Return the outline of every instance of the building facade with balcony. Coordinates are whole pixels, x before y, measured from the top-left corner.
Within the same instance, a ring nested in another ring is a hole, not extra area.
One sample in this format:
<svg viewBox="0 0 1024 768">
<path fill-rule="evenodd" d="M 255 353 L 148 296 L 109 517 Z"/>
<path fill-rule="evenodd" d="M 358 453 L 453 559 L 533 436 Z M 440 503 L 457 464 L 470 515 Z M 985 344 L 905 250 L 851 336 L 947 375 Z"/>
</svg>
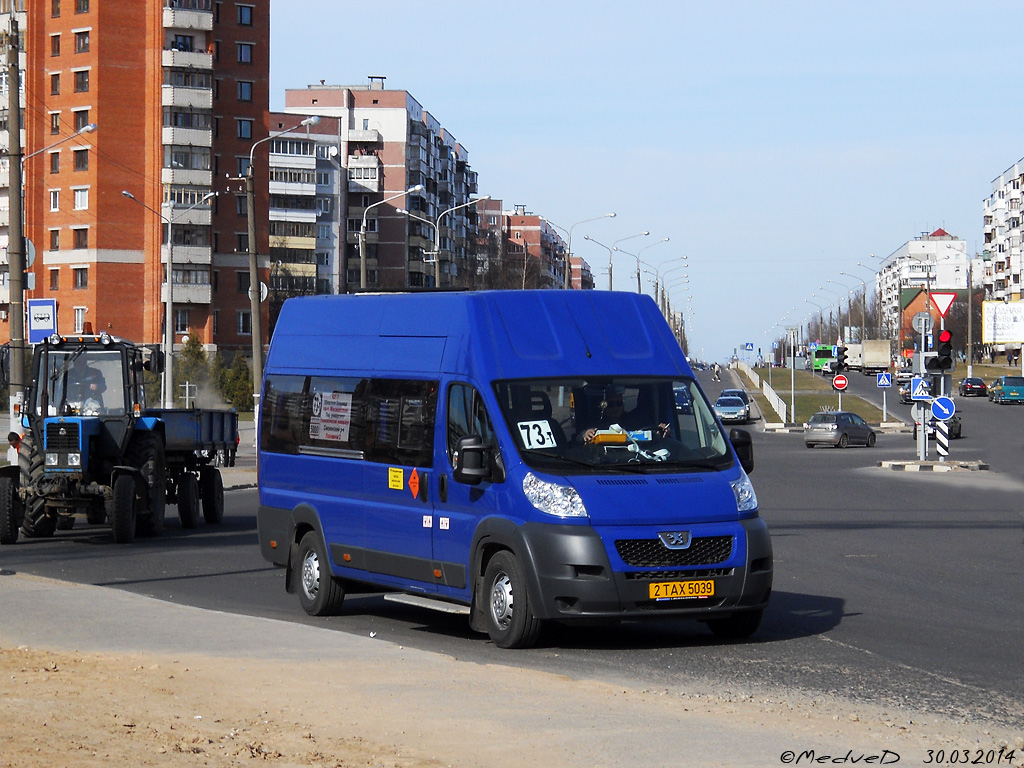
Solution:
<svg viewBox="0 0 1024 768">
<path fill-rule="evenodd" d="M 503 200 L 480 200 L 476 205 L 478 225 L 477 246 L 477 275 L 476 286 L 481 288 L 526 289 L 563 288 L 568 249 L 565 242 L 554 226 L 543 217 L 527 211 L 525 205 L 516 205 L 510 210 L 504 210 Z M 589 265 L 582 261 L 583 274 L 590 275 Z M 579 260 L 575 271 L 580 274 Z"/>
<path fill-rule="evenodd" d="M 311 85 L 304 89 L 285 90 L 285 112 L 294 119 L 316 115 L 323 119 L 314 132 L 331 131 L 337 153 L 330 166 L 343 172 L 337 210 L 342 236 L 339 252 L 328 254 L 332 293 L 360 289 L 362 281 L 360 239 L 365 215 L 366 284 L 368 288 L 434 287 L 439 274 L 441 287 L 468 286 L 474 272 L 472 246 L 476 238 L 476 211 L 468 204 L 477 191 L 477 176 L 469 164 L 468 151 L 406 91 L 385 89 L 384 77 L 371 77 L 365 86 Z M 323 118 L 331 118 L 330 128 L 324 129 Z M 421 190 L 403 196 L 407 190 L 421 186 Z"/>
<path fill-rule="evenodd" d="M 1019 301 L 1023 299 L 1021 286 L 1024 267 L 1022 240 L 1022 226 L 1024 216 L 1024 159 L 1021 159 L 992 181 L 991 194 L 983 201 L 984 273 L 984 286 L 988 300 Z"/>
<path fill-rule="evenodd" d="M 41 0 L 28 7 L 26 89 L 41 96 L 26 112 L 26 151 L 25 186 L 26 235 L 36 244 L 35 287 L 29 296 L 57 298 L 59 331 L 70 333 L 90 327 L 144 343 L 161 343 L 164 332 L 165 302 L 172 299 L 175 346 L 180 348 L 184 334 L 199 338 L 208 350 L 245 351 L 251 349 L 246 202 L 241 184 L 254 143 L 267 135 L 269 94 L 269 0 Z M 269 275 L 268 228 L 258 230 L 261 276 Z M 267 154 L 256 154 L 256 176 L 266 178 Z M 257 188 L 256 209 L 267 210 L 267 188 Z M 89 123 L 96 123 L 96 131 L 64 140 Z M 166 284 L 168 258 L 172 260 L 172 283 Z"/>
</svg>

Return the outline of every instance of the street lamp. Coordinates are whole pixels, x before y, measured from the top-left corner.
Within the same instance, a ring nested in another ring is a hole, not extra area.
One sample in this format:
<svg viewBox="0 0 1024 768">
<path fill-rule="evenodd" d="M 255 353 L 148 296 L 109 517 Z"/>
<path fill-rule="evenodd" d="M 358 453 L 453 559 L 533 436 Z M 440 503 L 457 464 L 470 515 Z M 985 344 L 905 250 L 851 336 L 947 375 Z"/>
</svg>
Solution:
<svg viewBox="0 0 1024 768">
<path fill-rule="evenodd" d="M 263 372 L 260 312 L 261 294 L 261 286 L 258 275 L 258 261 L 255 220 L 254 165 L 254 153 L 257 146 L 304 127 L 316 125 L 320 122 L 320 116 L 313 115 L 305 118 L 296 125 L 256 141 L 251 147 L 245 174 L 247 210 L 247 227 L 249 274 L 250 319 L 253 365 L 253 386 L 254 418 L 258 429 L 259 409 L 259 401 L 261 392 Z"/>
<path fill-rule="evenodd" d="M 863 344 L 866 339 L 866 295 L 867 289 L 865 281 L 857 276 L 840 270 L 840 274 L 854 279 L 861 283 L 863 288 L 862 305 L 861 343 Z"/>
<path fill-rule="evenodd" d="M 650 231 L 644 231 L 633 235 L 625 237 L 613 242 L 612 247 L 612 251 L 618 251 L 617 244 L 637 237 L 648 236 Z M 612 259 L 610 253 L 609 262 L 609 268 L 608 272 L 609 276 L 609 291 L 613 290 L 612 280 L 613 274 Z"/>
<path fill-rule="evenodd" d="M 8 244 L 11 376 L 10 395 L 11 401 L 22 398 L 25 381 L 25 321 L 24 298 L 26 261 L 24 229 L 23 182 L 25 164 L 27 160 L 82 135 L 96 131 L 97 123 L 88 123 L 71 134 L 28 154 L 21 154 L 20 132 L 21 128 L 20 112 L 16 109 L 10 111 L 8 128 L 11 136 L 9 156 L 11 172 L 9 187 L 9 231 Z M 11 88 L 12 98 L 16 100 L 17 88 Z"/>
<path fill-rule="evenodd" d="M 643 247 L 635 254 L 630 254 L 620 249 L 616 249 L 628 255 L 632 255 L 636 258 L 637 264 L 637 270 L 636 274 L 637 280 L 637 294 L 642 293 L 641 284 L 641 262 L 640 255 L 644 250 L 669 241 L 670 237 L 666 237 L 658 241 Z"/>
<path fill-rule="evenodd" d="M 594 239 L 588 235 L 584 235 L 584 239 L 589 241 L 607 250 L 609 254 L 609 265 L 611 265 L 611 262 L 613 250 L 612 247 L 605 245 Z M 609 270 L 609 287 L 611 284 L 611 274 Z"/>
<path fill-rule="evenodd" d="M 366 247 L 367 215 L 370 209 L 380 206 L 394 200 L 416 192 L 422 191 L 424 187 L 421 183 L 403 191 L 371 204 L 364 209 L 358 238 L 359 242 L 360 270 L 360 288 L 365 289 L 368 287 L 367 282 L 367 262 Z"/>
<path fill-rule="evenodd" d="M 156 215 L 167 224 L 167 236 L 168 248 L 166 270 L 167 296 L 165 302 L 164 354 L 165 358 L 162 394 L 162 401 L 165 408 L 173 408 L 173 250 L 174 246 L 173 237 L 173 218 L 166 217 L 161 213 L 140 200 L 127 190 L 122 190 L 121 194 Z M 210 199 L 218 195 L 218 192 L 210 191 L 194 204 L 185 208 L 180 212 L 183 214 L 205 203 Z M 173 212 L 173 202 L 171 206 Z"/>
<path fill-rule="evenodd" d="M 615 218 L 617 214 L 614 211 L 601 216 L 585 219 L 574 223 L 566 230 L 558 226 L 558 228 L 568 232 L 568 236 L 566 248 L 567 253 L 564 274 L 564 288 L 569 290 L 572 286 L 571 281 L 572 268 L 571 270 L 571 260 L 572 252 L 571 248 L 572 234 L 573 229 L 580 224 L 596 221 L 605 218 Z M 554 223 L 549 220 L 545 219 L 549 223 Z"/>
<path fill-rule="evenodd" d="M 454 211 L 482 201 L 490 200 L 491 196 L 487 195 L 450 208 L 444 211 L 434 220 L 423 217 L 403 208 L 396 209 L 397 213 L 401 214 L 427 224 L 434 229 L 434 247 L 431 253 L 435 267 L 435 289 L 440 287 L 439 255 L 440 251 L 440 222 L 444 216 Z M 424 263 L 430 263 L 430 261 L 424 259 Z"/>
</svg>

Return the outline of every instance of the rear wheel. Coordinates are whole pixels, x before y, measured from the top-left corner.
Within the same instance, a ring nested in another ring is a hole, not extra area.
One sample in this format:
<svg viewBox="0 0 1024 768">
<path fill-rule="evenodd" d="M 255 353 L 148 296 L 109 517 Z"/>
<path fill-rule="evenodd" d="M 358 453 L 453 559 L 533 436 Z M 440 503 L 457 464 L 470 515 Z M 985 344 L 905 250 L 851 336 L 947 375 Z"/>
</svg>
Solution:
<svg viewBox="0 0 1024 768">
<path fill-rule="evenodd" d="M 202 510 L 205 521 L 209 524 L 218 524 L 223 520 L 224 504 L 224 497 L 223 482 L 221 474 L 215 467 L 207 466 L 200 469 L 200 490 L 202 501 Z"/>
<path fill-rule="evenodd" d="M 847 448 L 849 445 L 849 436 L 845 433 L 840 436 L 838 444 L 838 448 Z"/>
<path fill-rule="evenodd" d="M 342 607 L 345 596 L 344 588 L 339 580 L 332 576 L 326 553 L 318 535 L 311 530 L 305 534 L 300 541 L 298 566 L 299 584 L 298 592 L 300 603 L 307 614 L 314 616 L 325 616 L 337 614 Z"/>
<path fill-rule="evenodd" d="M 492 641 L 500 648 L 524 648 L 532 646 L 536 641 L 542 626 L 541 621 L 534 616 L 527 592 L 523 570 L 516 557 L 511 552 L 503 551 L 496 553 L 488 564 L 484 577 L 486 605 L 487 631 Z"/>
<path fill-rule="evenodd" d="M 178 513 L 182 528 L 191 529 L 197 526 L 199 519 L 199 491 L 198 482 L 194 474 L 189 471 L 184 471 L 179 481 L 177 492 L 177 499 Z"/>
<path fill-rule="evenodd" d="M 0 477 L 0 545 L 13 544 L 17 542 L 22 513 L 21 503 L 18 497 L 16 485 L 11 477 Z"/>
<path fill-rule="evenodd" d="M 134 540 L 136 524 L 136 509 L 135 480 L 131 475 L 121 474 L 115 481 L 113 488 L 113 502 L 109 514 L 114 543 L 130 543 Z"/>
</svg>

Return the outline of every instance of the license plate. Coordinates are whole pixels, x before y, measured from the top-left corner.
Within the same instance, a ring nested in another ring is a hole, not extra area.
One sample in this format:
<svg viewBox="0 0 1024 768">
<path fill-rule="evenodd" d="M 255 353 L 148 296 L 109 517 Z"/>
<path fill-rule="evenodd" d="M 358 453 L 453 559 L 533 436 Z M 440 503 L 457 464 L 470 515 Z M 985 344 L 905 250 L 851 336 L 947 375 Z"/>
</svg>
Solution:
<svg viewBox="0 0 1024 768">
<path fill-rule="evenodd" d="M 714 580 L 691 580 L 689 581 L 653 583 L 649 585 L 649 597 L 653 600 L 659 600 L 689 598 L 709 597 L 714 595 Z"/>
</svg>

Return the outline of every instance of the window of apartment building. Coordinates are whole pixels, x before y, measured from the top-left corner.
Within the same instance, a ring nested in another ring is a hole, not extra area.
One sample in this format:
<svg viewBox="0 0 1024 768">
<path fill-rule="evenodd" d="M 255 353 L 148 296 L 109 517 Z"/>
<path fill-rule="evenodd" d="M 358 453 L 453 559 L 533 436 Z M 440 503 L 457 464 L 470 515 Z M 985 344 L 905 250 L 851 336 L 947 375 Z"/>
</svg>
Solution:
<svg viewBox="0 0 1024 768">
<path fill-rule="evenodd" d="M 330 186 L 331 182 L 331 175 L 329 171 L 318 171 L 316 174 L 316 181 L 317 185 L 322 186 Z"/>
<path fill-rule="evenodd" d="M 84 289 L 88 287 L 88 267 L 75 267 L 72 269 L 73 275 L 73 287 L 76 289 Z"/>
<path fill-rule="evenodd" d="M 240 139 L 252 139 L 252 131 L 253 121 L 250 119 L 236 119 L 237 127 L 237 137 Z"/>
<path fill-rule="evenodd" d="M 212 332 L 215 337 L 219 332 L 219 309 L 214 309 L 212 315 Z"/>
<path fill-rule="evenodd" d="M 254 6 L 240 5 L 237 7 L 238 13 L 238 24 L 244 26 L 252 26 L 253 22 Z"/>
<path fill-rule="evenodd" d="M 49 289 L 52 291 L 59 291 L 59 268 L 51 268 L 49 271 Z"/>
<path fill-rule="evenodd" d="M 89 188 L 77 188 L 73 190 L 74 210 L 87 210 L 89 206 Z"/>
<path fill-rule="evenodd" d="M 242 216 L 247 216 L 248 209 L 247 204 L 247 199 L 245 195 L 236 195 L 236 211 L 237 215 Z"/>
<path fill-rule="evenodd" d="M 85 323 L 86 307 L 74 307 L 74 333 L 84 333 Z"/>
<path fill-rule="evenodd" d="M 237 233 L 236 238 L 236 252 L 241 253 L 248 253 L 248 235 L 244 233 Z"/>
<path fill-rule="evenodd" d="M 78 249 L 84 249 L 88 248 L 88 228 L 76 228 L 72 230 L 73 238 L 73 248 Z"/>
<path fill-rule="evenodd" d="M 73 110 L 74 129 L 79 132 L 89 124 L 89 110 L 87 109 Z"/>
<path fill-rule="evenodd" d="M 60 73 L 50 75 L 50 91 L 51 95 L 60 95 Z"/>
<path fill-rule="evenodd" d="M 55 34 L 50 36 L 51 47 L 50 45 L 51 58 L 60 56 L 61 46 L 60 34 Z"/>
<path fill-rule="evenodd" d="M 237 176 L 244 177 L 248 174 L 249 164 L 249 158 L 245 156 L 236 157 L 237 163 Z"/>
<path fill-rule="evenodd" d="M 50 173 L 55 174 L 59 173 L 60 169 L 60 152 L 51 152 L 49 156 L 50 162 Z"/>
<path fill-rule="evenodd" d="M 175 34 L 171 44 L 171 50 L 175 50 L 185 52 L 193 52 L 195 47 L 195 38 L 191 35 Z"/>
<path fill-rule="evenodd" d="M 54 251 L 60 250 L 60 233 L 58 229 L 49 230 L 49 250 Z"/>
<path fill-rule="evenodd" d="M 90 73 L 89 70 L 74 71 L 74 92 L 89 92 L 89 77 Z"/>
<path fill-rule="evenodd" d="M 89 164 L 89 153 L 88 149 L 77 149 L 73 151 L 74 165 L 74 171 L 83 171 L 88 170 Z"/>
<path fill-rule="evenodd" d="M 352 232 L 361 230 L 362 224 L 362 219 L 348 219 L 348 231 Z M 367 226 L 366 229 L 367 232 L 377 232 L 377 220 L 369 217 L 366 221 Z"/>
<path fill-rule="evenodd" d="M 317 229 L 317 235 L 318 239 L 325 240 L 331 238 L 331 229 L 330 225 L 326 224 L 318 224 Z"/>
<path fill-rule="evenodd" d="M 318 266 L 328 266 L 330 254 L 327 252 L 317 252 L 315 255 L 315 261 Z"/>
<path fill-rule="evenodd" d="M 185 333 L 189 331 L 190 327 L 189 322 L 189 309 L 174 309 L 174 332 L 177 334 Z"/>
<path fill-rule="evenodd" d="M 50 206 L 49 209 L 52 213 L 59 210 L 59 190 L 50 190 L 49 193 Z"/>
<path fill-rule="evenodd" d="M 51 18 L 60 18 L 60 0 L 51 0 Z"/>
<path fill-rule="evenodd" d="M 164 149 L 164 167 L 191 170 L 211 170 L 211 152 L 209 147 L 168 145 Z"/>
<path fill-rule="evenodd" d="M 241 63 L 252 63 L 253 59 L 253 53 L 254 45 L 250 43 L 237 43 L 237 60 Z"/>
<path fill-rule="evenodd" d="M 248 271 L 236 271 L 237 279 L 237 293 L 248 293 L 250 282 L 250 276 Z"/>
<path fill-rule="evenodd" d="M 215 293 L 218 289 L 219 283 L 219 270 L 213 270 L 211 273 L 211 288 Z"/>
<path fill-rule="evenodd" d="M 378 169 L 375 167 L 354 167 L 349 169 L 349 178 L 358 180 L 363 179 L 377 179 L 378 175 Z"/>
<path fill-rule="evenodd" d="M 90 9 L 90 4 L 89 0 L 76 0 L 76 5 L 75 10 L 76 14 L 88 13 Z"/>
<path fill-rule="evenodd" d="M 81 53 L 88 52 L 90 49 L 90 30 L 82 30 L 74 33 L 75 45 L 75 53 Z"/>
<path fill-rule="evenodd" d="M 237 331 L 238 335 L 248 336 L 252 334 L 251 313 L 247 310 L 239 310 L 237 313 Z"/>
<path fill-rule="evenodd" d="M 60 112 L 54 112 L 50 114 L 50 134 L 55 135 L 60 133 Z"/>
<path fill-rule="evenodd" d="M 212 89 L 214 81 L 210 72 L 182 69 L 166 69 L 164 73 L 164 84 L 176 87 L 203 89 Z"/>
<path fill-rule="evenodd" d="M 239 102 L 253 102 L 253 87 L 254 83 L 250 81 L 238 81 L 237 86 L 237 97 Z"/>
<path fill-rule="evenodd" d="M 316 210 L 325 213 L 329 213 L 332 209 L 332 198 L 323 196 L 316 198 Z"/>
</svg>

